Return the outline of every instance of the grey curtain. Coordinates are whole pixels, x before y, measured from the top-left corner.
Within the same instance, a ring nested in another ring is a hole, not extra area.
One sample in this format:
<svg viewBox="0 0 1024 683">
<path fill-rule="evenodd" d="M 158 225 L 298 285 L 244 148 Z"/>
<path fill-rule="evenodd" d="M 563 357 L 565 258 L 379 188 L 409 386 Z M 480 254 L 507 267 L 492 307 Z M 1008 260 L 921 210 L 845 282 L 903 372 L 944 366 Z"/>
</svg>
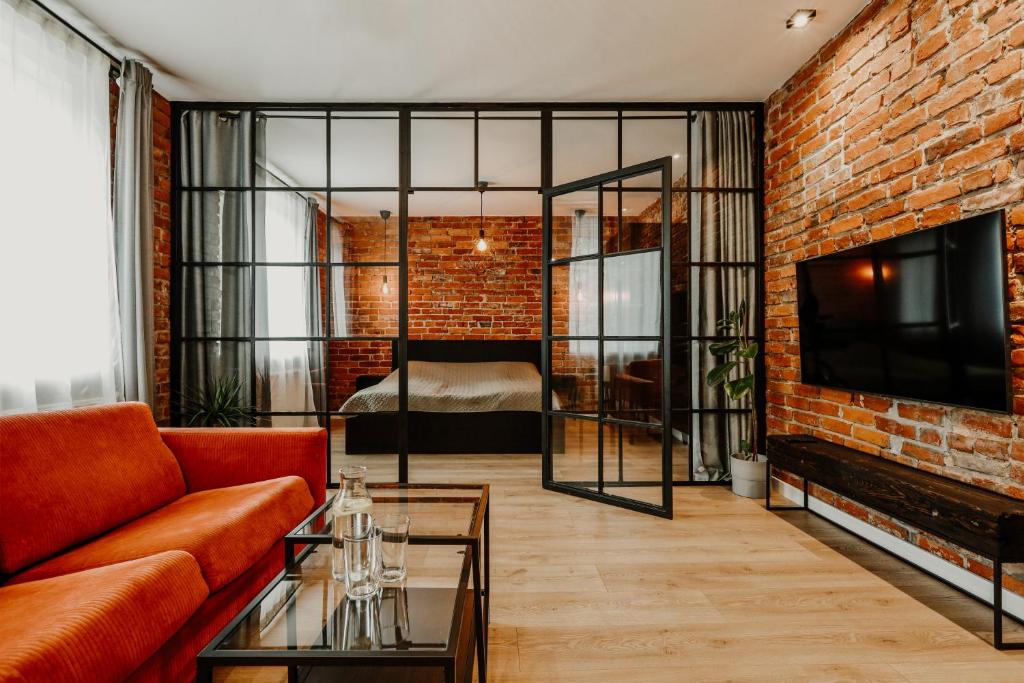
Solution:
<svg viewBox="0 0 1024 683">
<path fill-rule="evenodd" d="M 239 377 L 245 389 L 244 402 L 253 403 L 250 384 L 252 349 L 247 341 L 189 341 L 196 337 L 248 337 L 251 331 L 252 287 L 250 267 L 233 264 L 250 261 L 253 251 L 253 208 L 250 187 L 253 164 L 263 164 L 265 145 L 265 121 L 256 121 L 250 112 L 193 111 L 184 113 L 180 122 L 180 170 L 182 187 L 181 250 L 183 265 L 179 305 L 182 337 L 180 370 L 181 392 L 186 396 L 204 387 L 216 378 Z M 214 188 L 203 190 L 188 190 L 199 187 Z"/>
<path fill-rule="evenodd" d="M 318 337 L 323 335 L 322 321 L 325 312 L 321 302 L 320 269 L 306 269 L 308 295 L 307 299 L 306 322 L 307 334 L 311 337 Z M 317 411 L 325 411 L 325 374 L 324 344 L 317 341 L 309 344 L 309 368 L 315 406 Z M 318 204 L 314 198 L 306 197 L 306 225 L 305 236 L 306 258 L 311 262 L 319 261 L 317 232 Z"/>
<path fill-rule="evenodd" d="M 115 265 L 120 324 L 124 400 L 146 402 L 153 408 L 154 394 L 153 284 L 153 179 L 152 156 L 152 76 L 147 68 L 135 60 L 123 60 L 119 84 L 120 89 L 115 138 L 113 202 Z"/>
<path fill-rule="evenodd" d="M 694 141 L 691 168 L 694 186 L 731 190 L 754 188 L 753 146 L 754 142 L 754 123 L 748 111 L 698 112 L 692 130 Z M 753 192 L 701 192 L 691 203 L 691 252 L 704 262 L 753 262 L 756 257 L 755 230 L 755 205 Z M 697 295 L 691 299 L 691 317 L 698 336 L 712 336 L 720 334 L 716 323 L 746 299 L 749 307 L 755 304 L 755 268 L 747 266 L 700 268 Z M 692 428 L 699 437 L 693 450 L 696 478 L 710 480 L 722 479 L 729 473 L 729 455 L 738 450 L 740 441 L 748 438 L 749 425 L 746 417 L 740 414 L 706 413 L 697 417 L 701 421 Z M 721 386 L 710 388 L 703 379 L 719 360 L 711 355 L 706 342 L 695 342 L 692 351 L 694 382 L 701 408 L 742 408 L 750 404 L 731 402 Z M 748 328 L 752 333 L 754 318 L 762 312 L 751 309 Z"/>
</svg>

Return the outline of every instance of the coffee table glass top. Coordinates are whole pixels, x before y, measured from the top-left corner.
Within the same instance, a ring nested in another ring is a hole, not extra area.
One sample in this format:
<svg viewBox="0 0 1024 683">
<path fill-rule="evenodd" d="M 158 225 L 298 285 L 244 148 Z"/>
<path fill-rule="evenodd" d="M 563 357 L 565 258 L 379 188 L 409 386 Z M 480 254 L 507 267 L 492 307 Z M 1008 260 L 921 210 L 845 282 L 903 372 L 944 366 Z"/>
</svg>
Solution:
<svg viewBox="0 0 1024 683">
<path fill-rule="evenodd" d="M 359 600 L 347 599 L 343 582 L 333 580 L 331 572 L 331 545 L 316 545 L 297 565 L 288 569 L 284 575 L 214 648 L 219 651 L 302 651 L 358 655 L 386 654 L 399 651 L 444 652 L 449 649 L 454 617 L 466 596 L 465 587 L 468 580 L 468 565 L 463 550 L 456 546 L 410 545 L 407 558 L 408 576 L 402 586 L 384 586 L 376 597 Z"/>
<path fill-rule="evenodd" d="M 470 537 L 478 535 L 482 518 L 482 505 L 486 495 L 486 488 L 482 486 L 448 486 L 424 484 L 388 484 L 368 483 L 367 488 L 374 502 L 372 512 L 375 517 L 382 517 L 390 513 L 407 514 L 411 518 L 410 534 L 413 541 L 444 537 Z M 302 542 L 306 536 L 309 542 L 324 542 L 322 536 L 332 531 L 331 498 L 299 527 L 287 536 L 291 541 Z"/>
</svg>

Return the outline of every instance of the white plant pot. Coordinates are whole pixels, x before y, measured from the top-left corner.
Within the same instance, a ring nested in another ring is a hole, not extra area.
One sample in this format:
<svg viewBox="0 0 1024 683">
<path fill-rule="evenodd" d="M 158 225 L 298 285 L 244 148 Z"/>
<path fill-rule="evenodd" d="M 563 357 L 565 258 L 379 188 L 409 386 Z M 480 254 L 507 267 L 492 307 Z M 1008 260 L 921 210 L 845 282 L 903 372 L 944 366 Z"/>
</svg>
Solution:
<svg viewBox="0 0 1024 683">
<path fill-rule="evenodd" d="M 746 460 L 736 455 L 731 455 L 731 477 L 733 494 L 749 498 L 764 498 L 766 490 L 766 479 L 767 457 L 759 453 L 755 460 Z"/>
</svg>

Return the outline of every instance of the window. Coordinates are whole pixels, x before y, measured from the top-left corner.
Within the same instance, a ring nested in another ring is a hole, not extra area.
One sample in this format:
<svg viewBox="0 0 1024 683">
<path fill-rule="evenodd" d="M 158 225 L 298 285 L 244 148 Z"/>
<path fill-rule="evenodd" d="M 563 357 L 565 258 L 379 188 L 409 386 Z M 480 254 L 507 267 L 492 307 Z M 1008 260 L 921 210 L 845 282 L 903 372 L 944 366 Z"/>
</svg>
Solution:
<svg viewBox="0 0 1024 683">
<path fill-rule="evenodd" d="M 113 252 L 108 58 L 27 2 L 0 2 L 0 164 L 0 368 L 0 414 L 62 408 L 116 401 L 122 393 L 119 328 Z"/>
</svg>

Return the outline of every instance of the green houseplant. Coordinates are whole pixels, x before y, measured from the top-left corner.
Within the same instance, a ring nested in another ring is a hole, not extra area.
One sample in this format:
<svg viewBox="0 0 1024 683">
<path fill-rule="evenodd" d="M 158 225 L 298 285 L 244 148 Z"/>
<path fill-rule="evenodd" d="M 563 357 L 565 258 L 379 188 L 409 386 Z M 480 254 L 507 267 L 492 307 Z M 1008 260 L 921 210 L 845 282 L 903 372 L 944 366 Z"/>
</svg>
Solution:
<svg viewBox="0 0 1024 683">
<path fill-rule="evenodd" d="M 183 403 L 183 418 L 188 426 L 207 427 L 232 427 L 253 425 L 253 408 L 243 402 L 243 384 L 239 376 L 220 376 L 211 378 L 202 386 L 185 395 Z"/>
<path fill-rule="evenodd" d="M 756 453 L 756 436 L 758 432 L 757 410 L 753 400 L 756 386 L 756 364 L 760 349 L 758 343 L 750 340 L 747 330 L 749 310 L 744 300 L 716 324 L 722 335 L 733 335 L 733 338 L 710 344 L 709 351 L 721 361 L 707 373 L 706 380 L 709 387 L 722 386 L 731 400 L 740 401 L 747 397 L 751 398 L 748 419 L 750 440 L 740 440 L 739 452 L 731 454 L 732 489 L 738 495 L 756 498 L 764 495 L 766 482 L 766 461 L 764 456 Z"/>
</svg>

